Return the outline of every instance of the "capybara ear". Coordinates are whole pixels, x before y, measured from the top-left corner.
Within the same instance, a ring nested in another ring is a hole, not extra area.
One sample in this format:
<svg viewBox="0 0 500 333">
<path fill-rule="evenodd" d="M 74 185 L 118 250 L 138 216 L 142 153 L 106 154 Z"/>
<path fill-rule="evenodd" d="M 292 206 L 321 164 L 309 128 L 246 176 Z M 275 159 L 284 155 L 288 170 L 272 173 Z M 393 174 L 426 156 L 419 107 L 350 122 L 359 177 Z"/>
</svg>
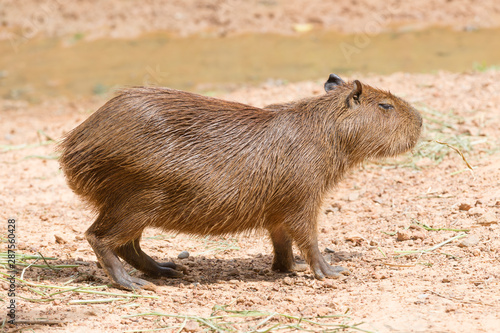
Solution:
<svg viewBox="0 0 500 333">
<path fill-rule="evenodd" d="M 326 92 L 328 92 L 335 89 L 337 86 L 345 83 L 340 77 L 335 74 L 330 74 L 328 79 L 324 85 L 324 88 Z"/>
<path fill-rule="evenodd" d="M 362 93 L 362 85 L 360 81 L 356 80 L 353 83 L 353 88 L 346 100 L 346 103 L 348 107 L 351 106 L 351 100 L 355 102 L 354 103 L 358 104 L 359 103 L 359 99 Z"/>
</svg>

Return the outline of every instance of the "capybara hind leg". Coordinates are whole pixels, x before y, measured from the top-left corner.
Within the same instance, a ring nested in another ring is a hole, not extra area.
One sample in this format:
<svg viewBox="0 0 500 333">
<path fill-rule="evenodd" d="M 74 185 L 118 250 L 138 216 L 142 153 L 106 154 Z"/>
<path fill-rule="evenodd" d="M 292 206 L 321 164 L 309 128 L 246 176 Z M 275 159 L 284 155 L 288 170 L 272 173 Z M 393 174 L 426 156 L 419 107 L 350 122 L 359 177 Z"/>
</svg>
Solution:
<svg viewBox="0 0 500 333">
<path fill-rule="evenodd" d="M 294 261 L 293 255 L 292 244 L 293 240 L 289 234 L 283 226 L 279 226 L 271 230 L 269 230 L 274 249 L 274 256 L 272 268 L 275 271 L 284 272 L 299 271 L 303 271 L 307 269 L 307 265 L 303 263 L 298 263 Z"/>
<path fill-rule="evenodd" d="M 148 281 L 135 277 L 130 276 L 123 267 L 123 265 L 113 250 L 103 245 L 102 239 L 100 239 L 89 229 L 86 233 L 87 239 L 93 249 L 100 264 L 112 281 L 120 287 L 129 290 L 139 289 L 149 283 Z"/>
<path fill-rule="evenodd" d="M 181 277 L 184 275 L 179 271 L 174 269 L 182 268 L 171 262 L 158 263 L 141 250 L 140 245 L 140 239 L 138 238 L 127 243 L 117 248 L 117 254 L 132 266 L 150 276 L 155 277 Z"/>
</svg>

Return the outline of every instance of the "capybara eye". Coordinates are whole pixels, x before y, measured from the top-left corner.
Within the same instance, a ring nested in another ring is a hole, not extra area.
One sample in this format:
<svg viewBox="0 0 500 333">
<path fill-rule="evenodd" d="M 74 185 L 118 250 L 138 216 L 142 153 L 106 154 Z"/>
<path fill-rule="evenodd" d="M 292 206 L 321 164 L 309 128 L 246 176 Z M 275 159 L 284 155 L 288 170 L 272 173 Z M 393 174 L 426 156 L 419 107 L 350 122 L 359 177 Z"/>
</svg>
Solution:
<svg viewBox="0 0 500 333">
<path fill-rule="evenodd" d="M 390 104 L 380 103 L 379 106 L 380 107 L 385 110 L 390 110 L 394 109 L 394 106 Z"/>
</svg>

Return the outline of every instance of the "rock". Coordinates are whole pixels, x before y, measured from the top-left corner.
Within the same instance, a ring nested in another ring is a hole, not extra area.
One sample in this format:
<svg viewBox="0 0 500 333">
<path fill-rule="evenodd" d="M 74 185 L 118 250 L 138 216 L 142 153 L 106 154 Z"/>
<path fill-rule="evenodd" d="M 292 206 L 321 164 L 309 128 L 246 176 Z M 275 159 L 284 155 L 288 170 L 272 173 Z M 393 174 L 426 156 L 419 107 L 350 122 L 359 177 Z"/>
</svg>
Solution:
<svg viewBox="0 0 500 333">
<path fill-rule="evenodd" d="M 296 297 L 290 296 L 286 296 L 285 295 L 284 300 L 288 301 L 292 303 L 298 303 L 299 301 Z"/>
<path fill-rule="evenodd" d="M 322 286 L 325 288 L 338 289 L 338 287 L 337 282 L 330 279 L 326 279 L 322 282 Z"/>
<path fill-rule="evenodd" d="M 325 316 L 327 316 L 330 312 L 331 311 L 330 308 L 323 306 L 322 307 L 318 307 L 316 310 L 316 315 L 320 317 Z"/>
<path fill-rule="evenodd" d="M 341 210 L 341 205 L 337 203 L 335 203 L 329 206 L 325 209 L 325 213 L 332 213 L 337 212 Z"/>
<path fill-rule="evenodd" d="M 188 251 L 181 251 L 183 252 L 179 253 L 178 258 L 181 259 L 187 259 L 189 256 L 190 255 Z"/>
<path fill-rule="evenodd" d="M 372 275 L 373 278 L 379 280 L 383 279 L 387 279 L 389 277 L 386 274 L 377 272 L 374 272 Z"/>
<path fill-rule="evenodd" d="M 200 327 L 198 322 L 196 321 L 188 321 L 185 325 L 183 331 L 188 332 L 196 332 L 200 331 Z"/>
<path fill-rule="evenodd" d="M 417 239 L 424 240 L 426 237 L 427 236 L 425 232 L 421 231 L 417 231 L 413 232 L 413 233 L 411 237 L 413 239 Z"/>
<path fill-rule="evenodd" d="M 471 216 L 475 216 L 477 217 L 482 215 L 485 214 L 485 210 L 483 208 L 479 207 L 474 207 L 469 210 L 468 211 L 468 215 Z"/>
<path fill-rule="evenodd" d="M 417 298 L 422 300 L 423 299 L 427 299 L 429 296 L 429 294 L 419 294 L 417 297 Z"/>
<path fill-rule="evenodd" d="M 486 213 L 480 216 L 477 222 L 479 224 L 484 225 L 488 225 L 496 223 L 498 223 L 497 217 L 495 213 L 493 212 L 486 212 Z"/>
<path fill-rule="evenodd" d="M 357 192 L 351 192 L 348 196 L 348 201 L 355 201 L 359 199 L 359 193 Z"/>
<path fill-rule="evenodd" d="M 232 268 L 234 269 L 229 270 L 227 274 L 230 276 L 238 276 L 240 273 L 238 269 L 236 268 Z"/>
<path fill-rule="evenodd" d="M 364 240 L 365 239 L 357 235 L 353 235 L 351 236 L 346 236 L 345 239 L 347 241 L 353 242 L 354 244 L 354 246 L 360 246 L 361 244 Z"/>
<path fill-rule="evenodd" d="M 466 203 L 461 203 L 458 207 L 459 210 L 464 211 L 469 211 L 472 207 L 472 206 Z"/>
<path fill-rule="evenodd" d="M 469 235 L 468 237 L 463 240 L 459 243 L 459 247 L 471 247 L 476 245 L 479 243 L 480 239 L 478 236 L 474 235 Z"/>
<path fill-rule="evenodd" d="M 399 241 L 403 241 L 410 240 L 412 236 L 411 232 L 407 230 L 397 231 L 397 240 Z"/>
<path fill-rule="evenodd" d="M 56 243 L 61 244 L 65 244 L 68 242 L 65 239 L 58 235 L 54 235 Z"/>
<path fill-rule="evenodd" d="M 338 251 L 333 255 L 336 262 L 339 261 L 351 261 L 356 255 L 357 254 L 345 251 Z"/>
</svg>

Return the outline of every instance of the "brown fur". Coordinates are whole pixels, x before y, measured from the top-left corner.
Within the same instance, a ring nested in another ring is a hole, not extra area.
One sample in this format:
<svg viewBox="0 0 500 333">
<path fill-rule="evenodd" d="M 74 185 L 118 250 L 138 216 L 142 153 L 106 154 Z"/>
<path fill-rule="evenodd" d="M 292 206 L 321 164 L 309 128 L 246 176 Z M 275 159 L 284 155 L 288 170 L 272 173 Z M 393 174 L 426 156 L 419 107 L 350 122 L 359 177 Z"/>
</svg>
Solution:
<svg viewBox="0 0 500 333">
<path fill-rule="evenodd" d="M 262 229 L 269 231 L 275 249 L 274 270 L 289 271 L 296 267 L 293 261 L 292 242 L 297 244 L 316 277 L 335 276 L 343 269 L 327 265 L 317 247 L 317 220 L 324 197 L 350 168 L 368 158 L 393 156 L 411 149 L 419 137 L 421 126 L 421 117 L 409 104 L 387 92 L 363 84 L 361 96 L 356 100 L 351 96 L 357 84 L 343 82 L 323 95 L 289 103 L 260 108 L 165 88 L 138 87 L 123 90 L 68 134 L 60 146 L 62 153 L 60 162 L 70 187 L 96 210 L 98 217 L 86 234 L 103 268 L 118 285 L 128 289 L 141 287 L 146 281 L 127 275 L 117 256 L 121 257 L 139 270 L 154 276 L 181 276 L 173 263 L 156 263 L 140 249 L 139 242 L 145 227 L 155 227 L 163 230 L 200 235 L 220 235 Z M 394 110 L 381 110 L 378 103 L 392 103 Z"/>
</svg>

